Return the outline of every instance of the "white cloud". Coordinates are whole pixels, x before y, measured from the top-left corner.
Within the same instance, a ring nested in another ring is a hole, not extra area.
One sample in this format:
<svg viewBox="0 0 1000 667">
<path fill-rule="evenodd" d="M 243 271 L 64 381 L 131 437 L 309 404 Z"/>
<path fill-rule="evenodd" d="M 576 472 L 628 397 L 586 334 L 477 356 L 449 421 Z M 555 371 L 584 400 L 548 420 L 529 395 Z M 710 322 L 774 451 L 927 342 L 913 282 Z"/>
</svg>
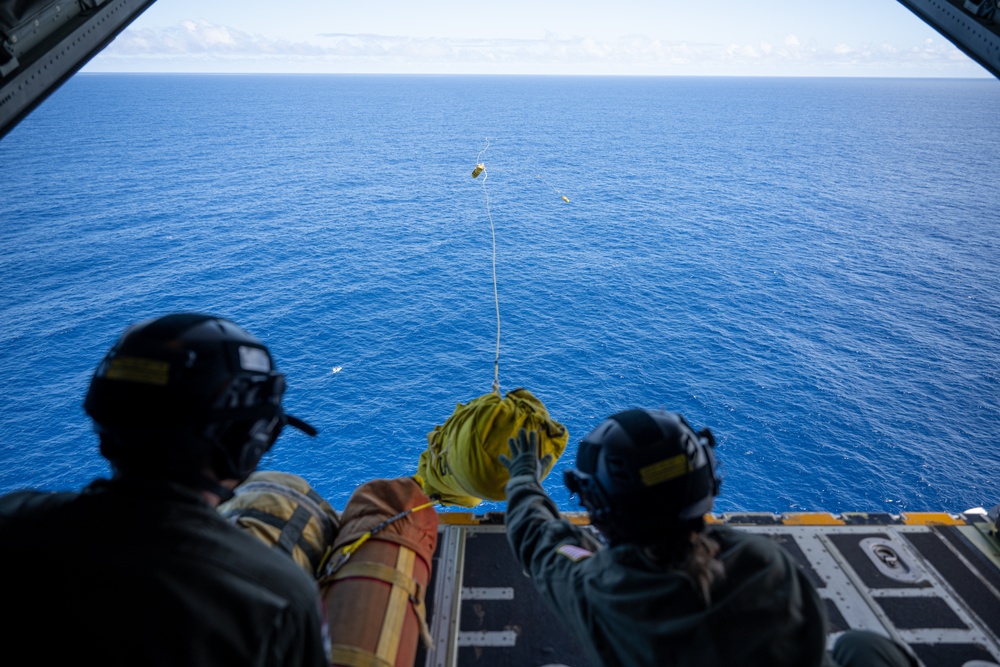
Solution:
<svg viewBox="0 0 1000 667">
<path fill-rule="evenodd" d="M 325 50 L 306 42 L 291 42 L 283 40 L 272 40 L 259 35 L 253 35 L 225 26 L 213 24 L 202 20 L 196 21 L 186 20 L 175 26 L 161 30 L 128 28 L 100 55 L 112 58 L 134 58 L 188 55 L 237 56 L 296 55 L 322 55 Z"/>
<path fill-rule="evenodd" d="M 162 70 L 181 71 L 435 72 L 450 73 L 771 74 L 775 72 L 794 75 L 869 73 L 884 75 L 915 70 L 917 65 L 951 75 L 979 74 L 982 70 L 949 43 L 930 39 L 908 48 L 885 43 L 875 45 L 839 43 L 826 50 L 789 33 L 780 45 L 769 42 L 717 44 L 667 40 L 636 34 L 606 40 L 589 35 L 565 37 L 549 32 L 536 39 L 465 39 L 341 33 L 321 33 L 306 41 L 274 39 L 202 20 L 186 20 L 163 30 L 128 28 L 95 60 L 92 69 L 108 71 L 142 71 L 157 62 Z"/>
</svg>

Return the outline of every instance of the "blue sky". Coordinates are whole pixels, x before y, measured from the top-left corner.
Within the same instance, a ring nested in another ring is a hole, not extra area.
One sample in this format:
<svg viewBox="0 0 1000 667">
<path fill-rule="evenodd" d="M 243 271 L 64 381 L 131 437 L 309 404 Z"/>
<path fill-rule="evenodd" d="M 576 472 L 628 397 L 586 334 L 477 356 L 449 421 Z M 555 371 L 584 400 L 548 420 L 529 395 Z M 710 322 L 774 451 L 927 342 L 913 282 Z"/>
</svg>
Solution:
<svg viewBox="0 0 1000 667">
<path fill-rule="evenodd" d="M 425 73 L 796 76 L 908 76 L 989 77 L 987 73 L 895 0 L 714 0 L 550 0 L 508 0 L 504 3 L 386 0 L 285 0 L 282 4 L 238 0 L 159 0 L 87 66 L 86 71 L 165 72 Z"/>
</svg>

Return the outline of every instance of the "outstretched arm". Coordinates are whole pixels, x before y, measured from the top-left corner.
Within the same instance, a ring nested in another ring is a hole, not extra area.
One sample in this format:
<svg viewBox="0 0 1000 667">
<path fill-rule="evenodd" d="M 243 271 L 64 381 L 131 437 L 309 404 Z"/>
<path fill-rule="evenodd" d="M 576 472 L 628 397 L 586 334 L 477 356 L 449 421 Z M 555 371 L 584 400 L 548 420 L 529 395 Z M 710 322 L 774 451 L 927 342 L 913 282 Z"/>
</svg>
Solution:
<svg viewBox="0 0 1000 667">
<path fill-rule="evenodd" d="M 561 518 L 558 509 L 542 488 L 539 481 L 541 471 L 547 469 L 551 461 L 551 454 L 539 460 L 537 433 L 521 429 L 517 439 L 510 438 L 511 457 L 501 456 L 500 461 L 509 469 L 511 477 L 506 487 L 507 505 L 506 514 L 507 538 L 522 567 L 544 592 L 555 581 L 571 578 L 575 559 L 581 552 L 569 547 L 593 552 L 600 548 L 598 542 L 582 529 Z"/>
</svg>

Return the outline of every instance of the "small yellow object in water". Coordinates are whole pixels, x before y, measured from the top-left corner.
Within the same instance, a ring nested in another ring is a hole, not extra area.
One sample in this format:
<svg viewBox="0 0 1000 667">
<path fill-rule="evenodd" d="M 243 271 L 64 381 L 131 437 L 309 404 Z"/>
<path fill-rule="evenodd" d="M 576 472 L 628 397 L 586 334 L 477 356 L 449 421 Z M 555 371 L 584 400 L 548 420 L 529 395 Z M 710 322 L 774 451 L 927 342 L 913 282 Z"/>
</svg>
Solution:
<svg viewBox="0 0 1000 667">
<path fill-rule="evenodd" d="M 477 178 L 485 169 L 485 165 L 479 162 L 472 172 L 472 177 Z"/>
<path fill-rule="evenodd" d="M 570 201 L 567 196 L 563 196 L 561 197 L 564 202 L 569 203 Z"/>
</svg>

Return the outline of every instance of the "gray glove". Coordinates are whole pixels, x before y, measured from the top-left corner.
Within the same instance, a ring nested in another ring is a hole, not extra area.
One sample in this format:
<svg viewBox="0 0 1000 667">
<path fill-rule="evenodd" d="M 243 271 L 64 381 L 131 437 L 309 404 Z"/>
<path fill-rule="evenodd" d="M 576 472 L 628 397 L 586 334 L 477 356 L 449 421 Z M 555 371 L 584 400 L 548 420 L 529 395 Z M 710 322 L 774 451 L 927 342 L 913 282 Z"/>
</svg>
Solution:
<svg viewBox="0 0 1000 667">
<path fill-rule="evenodd" d="M 551 453 L 540 459 L 538 455 L 538 434 L 534 431 L 527 431 L 523 428 L 518 431 L 517 439 L 509 438 L 508 442 L 511 453 L 509 458 L 502 454 L 498 456 L 499 462 L 507 468 L 511 478 L 523 475 L 533 475 L 535 479 L 540 479 L 545 471 L 551 466 L 553 458 Z"/>
</svg>

